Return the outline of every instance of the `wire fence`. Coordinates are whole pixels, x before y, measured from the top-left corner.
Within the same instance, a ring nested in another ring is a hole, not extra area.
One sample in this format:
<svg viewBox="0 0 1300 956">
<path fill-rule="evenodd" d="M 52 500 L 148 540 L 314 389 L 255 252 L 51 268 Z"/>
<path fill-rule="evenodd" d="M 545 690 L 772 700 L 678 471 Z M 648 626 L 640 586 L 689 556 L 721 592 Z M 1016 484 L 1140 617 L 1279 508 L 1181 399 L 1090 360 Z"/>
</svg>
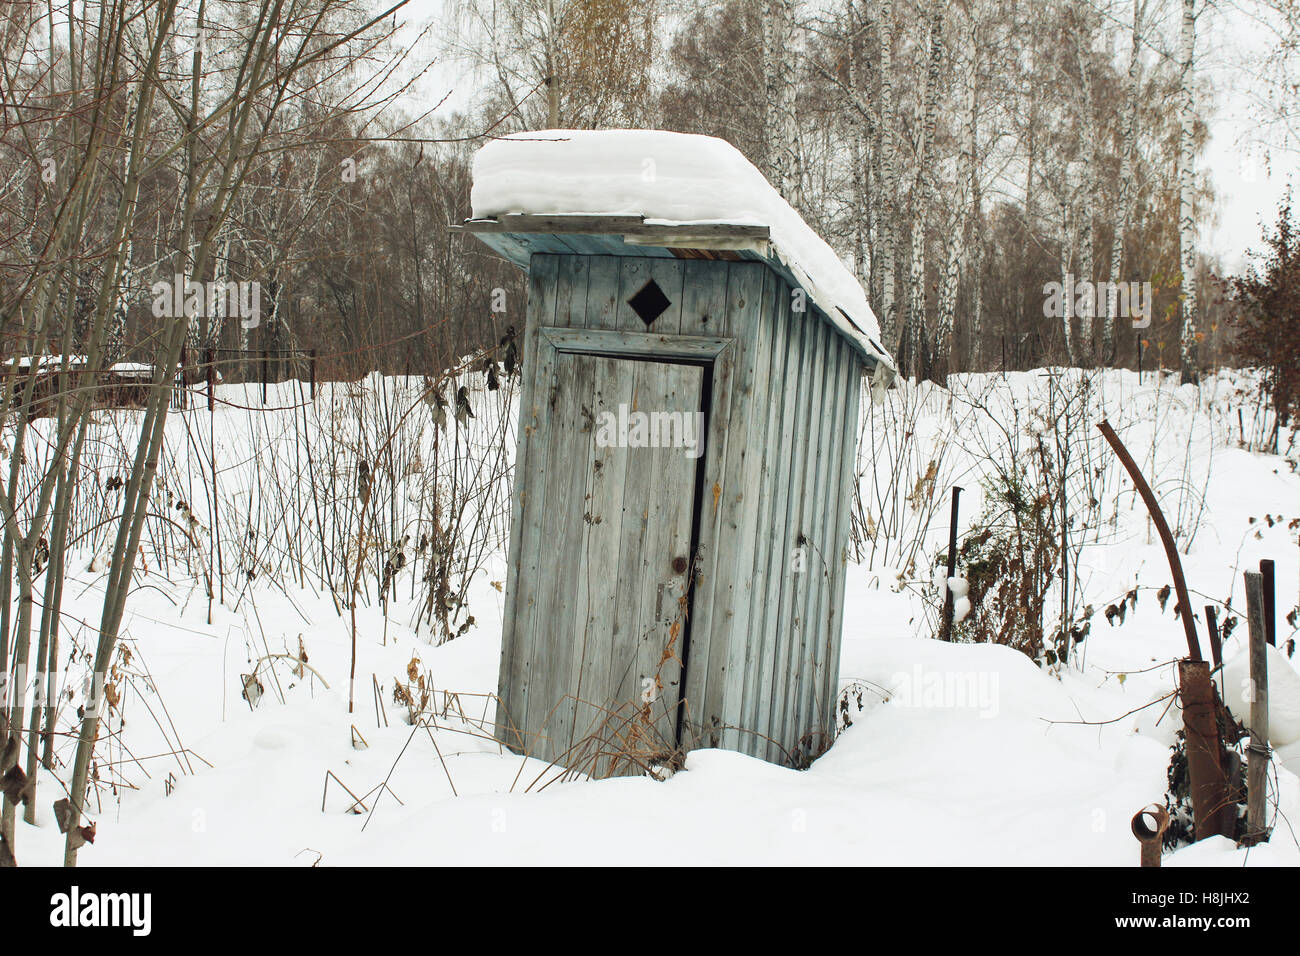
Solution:
<svg viewBox="0 0 1300 956">
<path fill-rule="evenodd" d="M 200 388 L 205 392 L 209 410 L 216 406 L 215 388 L 227 377 L 222 370 L 241 373 L 245 382 L 251 381 L 260 385 L 261 405 L 267 407 L 269 384 L 292 379 L 309 382 L 311 400 L 315 400 L 317 387 L 318 354 L 316 349 L 240 349 L 211 347 L 203 349 L 183 348 L 171 398 L 172 408 L 182 410 L 188 407 L 193 397 L 191 393 Z"/>
</svg>

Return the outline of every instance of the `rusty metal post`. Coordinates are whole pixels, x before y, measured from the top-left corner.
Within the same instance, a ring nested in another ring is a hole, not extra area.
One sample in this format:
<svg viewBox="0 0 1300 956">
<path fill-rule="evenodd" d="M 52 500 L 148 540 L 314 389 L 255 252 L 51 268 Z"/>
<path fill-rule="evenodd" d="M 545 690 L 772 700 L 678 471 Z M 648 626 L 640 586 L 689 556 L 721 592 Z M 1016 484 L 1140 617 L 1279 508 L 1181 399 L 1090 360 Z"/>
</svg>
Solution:
<svg viewBox="0 0 1300 956">
<path fill-rule="evenodd" d="M 1211 652 L 1211 659 L 1216 669 L 1221 668 L 1222 664 L 1222 657 L 1221 640 L 1217 620 L 1217 611 L 1213 605 L 1205 605 L 1206 620 Z"/>
<path fill-rule="evenodd" d="M 1262 606 L 1266 640 L 1269 645 L 1276 646 L 1275 572 L 1275 562 L 1271 559 L 1262 559 L 1259 565 L 1262 588 Z"/>
<path fill-rule="evenodd" d="M 1180 617 L 1182 621 L 1189 650 L 1189 658 L 1193 661 L 1203 660 L 1199 646 L 1192 610 L 1177 546 L 1158 502 L 1136 463 L 1107 420 L 1103 420 L 1098 427 L 1128 472 L 1136 487 L 1160 536 L 1169 563 L 1180 608 Z"/>
<path fill-rule="evenodd" d="M 1246 571 L 1245 579 L 1249 633 L 1250 697 L 1250 740 L 1247 759 L 1247 827 L 1243 843 L 1250 847 L 1269 838 L 1265 817 L 1265 803 L 1267 784 L 1267 774 L 1271 752 L 1268 742 L 1269 726 L 1268 701 L 1267 652 L 1265 617 L 1265 588 L 1262 574 Z"/>
<path fill-rule="evenodd" d="M 1164 807 L 1153 804 L 1134 814 L 1131 823 L 1131 831 L 1141 845 L 1140 862 L 1141 867 L 1160 867 L 1161 861 L 1163 836 L 1170 822 L 1169 814 Z"/>
<path fill-rule="evenodd" d="M 954 614 L 954 598 L 948 582 L 956 573 L 957 531 L 959 512 L 959 498 L 963 489 L 959 486 L 954 486 L 952 490 L 947 574 L 945 580 L 945 598 L 943 607 L 940 640 L 950 641 Z"/>
<path fill-rule="evenodd" d="M 1185 659 L 1178 662 L 1179 695 L 1183 711 L 1185 743 L 1196 841 L 1215 835 L 1231 835 L 1234 828 L 1226 818 L 1233 807 L 1221 758 L 1222 749 L 1218 727 L 1215 695 L 1208 662 Z"/>
</svg>

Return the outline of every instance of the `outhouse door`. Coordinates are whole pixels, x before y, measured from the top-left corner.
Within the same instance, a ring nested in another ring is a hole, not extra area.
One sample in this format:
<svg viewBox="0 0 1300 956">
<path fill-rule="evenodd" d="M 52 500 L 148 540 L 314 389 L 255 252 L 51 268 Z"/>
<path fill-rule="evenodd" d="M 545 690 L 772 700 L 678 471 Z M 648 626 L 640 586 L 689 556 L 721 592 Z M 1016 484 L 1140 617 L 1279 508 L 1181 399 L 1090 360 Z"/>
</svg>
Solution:
<svg viewBox="0 0 1300 956">
<path fill-rule="evenodd" d="M 534 594 L 529 641 L 547 663 L 531 670 L 546 685 L 527 688 L 528 727 L 542 727 L 547 740 L 538 753 L 577 767 L 591 759 L 588 772 L 607 772 L 610 763 L 596 758 L 598 752 L 634 754 L 643 760 L 671 750 L 676 741 L 684 663 L 687 659 L 689 587 L 705 435 L 705 366 L 557 350 L 550 353 L 549 410 L 531 444 L 543 460 L 528 469 L 540 478 L 542 500 L 528 503 L 537 519 L 525 522 L 530 534 L 541 536 L 523 545 L 538 548 L 556 586 L 551 593 Z"/>
</svg>

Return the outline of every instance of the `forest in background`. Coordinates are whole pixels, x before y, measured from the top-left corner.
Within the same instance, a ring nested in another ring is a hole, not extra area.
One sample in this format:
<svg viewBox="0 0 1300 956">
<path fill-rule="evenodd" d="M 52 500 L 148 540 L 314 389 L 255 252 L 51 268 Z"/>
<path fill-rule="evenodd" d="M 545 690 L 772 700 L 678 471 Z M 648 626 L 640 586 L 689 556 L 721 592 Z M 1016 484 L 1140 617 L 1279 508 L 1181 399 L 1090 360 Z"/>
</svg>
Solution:
<svg viewBox="0 0 1300 956">
<path fill-rule="evenodd" d="M 474 240 L 447 228 L 468 216 L 471 155 L 488 137 L 539 128 L 659 128 L 719 136 L 738 146 L 857 272 L 904 373 L 941 381 L 949 371 L 1117 365 L 1176 368 L 1188 376 L 1235 360 L 1230 285 L 1195 247 L 1196 225 L 1213 215 L 1214 187 L 1196 168 L 1209 136 L 1204 116 L 1219 106 L 1196 68 L 1205 3 L 1006 0 L 835 2 L 732 0 L 724 4 L 613 0 L 455 0 L 425 33 L 444 52 L 439 64 L 417 63 L 399 26 L 403 5 L 295 3 L 294 15 L 327 36 L 373 21 L 254 110 L 258 146 L 238 162 L 238 188 L 227 211 L 213 210 L 225 117 L 202 122 L 240 82 L 241 55 L 257 28 L 256 5 L 215 0 L 177 5 L 156 93 L 141 101 L 142 64 L 126 45 L 124 68 L 109 81 L 98 73 L 101 7 L 74 2 L 66 8 L 14 3 L 2 37 L 6 92 L 0 155 L 1 277 L 6 353 L 85 351 L 96 310 L 105 310 L 104 360 L 153 361 L 161 327 L 150 287 L 179 273 L 204 281 L 259 283 L 261 322 L 249 330 L 214 309 L 189 323 L 186 346 L 246 351 L 317 350 L 322 378 L 354 378 L 371 370 L 431 373 L 501 340 L 521 310 L 493 311 L 495 288 L 521 306 L 522 277 Z M 95 123 L 118 138 L 87 156 L 101 180 L 85 205 L 80 247 L 59 254 L 39 240 L 61 213 L 79 129 Z M 1150 326 L 1136 329 L 1117 296 L 1046 307 L 1048 282 L 1150 283 Z M 16 314 L 31 301 L 28 274 L 46 260 L 62 265 L 43 348 Z M 1282 32 L 1277 62 L 1259 66 L 1286 90 L 1300 17 L 1286 0 L 1264 8 Z M 435 65 L 460 77 L 454 112 L 416 92 L 420 75 Z M 147 153 L 116 245 L 113 234 L 128 182 L 124 143 L 139 128 Z M 178 265 L 179 236 L 207 223 L 214 226 L 199 275 Z M 257 358 L 220 362 L 227 378 L 257 375 Z M 123 37 L 148 34 L 146 21 L 128 15 Z M 296 367 L 277 361 L 271 375 L 284 378 Z M 1284 107 L 1260 122 L 1288 122 Z"/>
</svg>

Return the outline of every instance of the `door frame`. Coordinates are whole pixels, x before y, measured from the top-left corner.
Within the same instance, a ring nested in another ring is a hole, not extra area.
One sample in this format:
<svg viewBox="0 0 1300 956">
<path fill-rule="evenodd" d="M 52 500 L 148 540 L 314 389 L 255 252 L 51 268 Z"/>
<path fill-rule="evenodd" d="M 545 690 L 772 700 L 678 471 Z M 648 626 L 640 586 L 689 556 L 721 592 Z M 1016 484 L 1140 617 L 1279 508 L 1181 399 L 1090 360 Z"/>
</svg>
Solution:
<svg viewBox="0 0 1300 956">
<path fill-rule="evenodd" d="M 704 522 L 704 505 L 710 485 L 721 489 L 722 476 L 719 450 L 712 439 L 718 424 L 717 436 L 726 439 L 728 377 L 736 346 L 735 338 L 541 326 L 539 344 L 557 353 L 587 355 L 605 358 L 696 366 L 702 369 L 701 394 L 704 450 L 695 463 L 689 554 L 696 567 L 690 569 L 687 587 L 687 614 L 682 630 L 681 674 L 674 728 L 675 745 L 680 748 L 689 700 L 687 694 L 698 581 L 702 573 L 713 575 L 716 556 L 712 554 L 713 524 Z"/>
</svg>

